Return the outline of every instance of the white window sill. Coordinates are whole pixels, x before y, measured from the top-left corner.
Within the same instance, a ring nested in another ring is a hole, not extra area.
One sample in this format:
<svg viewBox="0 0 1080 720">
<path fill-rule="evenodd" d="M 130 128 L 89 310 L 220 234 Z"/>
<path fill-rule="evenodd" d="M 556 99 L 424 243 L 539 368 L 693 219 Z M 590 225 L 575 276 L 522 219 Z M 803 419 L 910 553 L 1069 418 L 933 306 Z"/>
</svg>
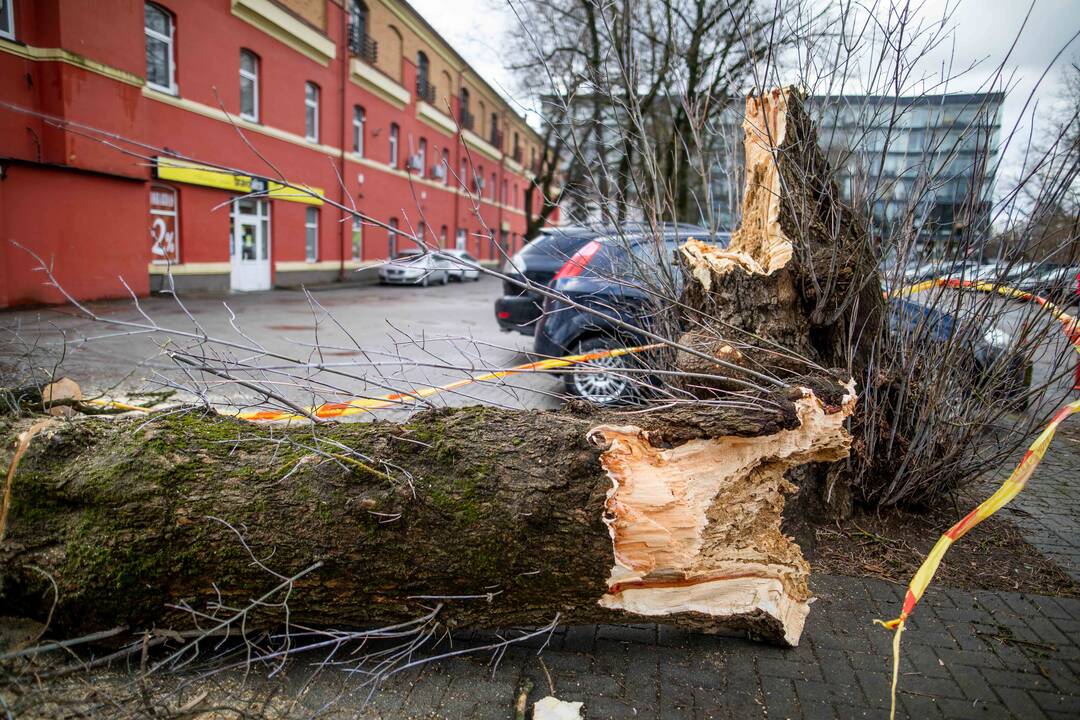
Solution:
<svg viewBox="0 0 1080 720">
<path fill-rule="evenodd" d="M 166 94 L 179 97 L 179 91 L 178 86 L 168 87 L 149 82 L 145 83 L 149 89 Z"/>
<path fill-rule="evenodd" d="M 242 113 L 238 116 L 243 120 L 253 123 L 258 124 L 260 123 L 259 118 L 256 116 L 247 115 Z"/>
</svg>

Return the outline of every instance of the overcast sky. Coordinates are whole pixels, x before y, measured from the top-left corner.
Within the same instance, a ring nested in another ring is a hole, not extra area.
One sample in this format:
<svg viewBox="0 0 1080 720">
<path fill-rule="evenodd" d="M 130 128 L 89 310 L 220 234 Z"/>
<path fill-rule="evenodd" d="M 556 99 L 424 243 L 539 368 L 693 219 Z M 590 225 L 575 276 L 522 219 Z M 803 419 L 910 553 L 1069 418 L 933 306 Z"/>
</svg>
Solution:
<svg viewBox="0 0 1080 720">
<path fill-rule="evenodd" d="M 979 65 L 975 71 L 949 84 L 947 92 L 967 92 L 979 90 L 1002 62 L 1015 43 L 1006 65 L 1006 75 L 1012 79 L 1002 116 L 1003 135 L 1019 122 L 1026 127 L 1034 106 L 1029 104 L 1025 110 L 1028 95 L 1034 91 L 1039 110 L 1048 112 L 1061 93 L 1061 65 L 1080 60 L 1080 42 L 1070 40 L 1080 29 L 1080 0 L 940 0 L 913 0 L 912 6 L 918 7 L 919 18 L 929 22 L 940 19 L 947 7 L 954 7 L 953 21 L 955 31 L 952 42 L 944 44 L 917 66 L 916 75 L 939 76 L 943 65 L 952 57 L 954 70 L 977 61 Z M 513 82 L 504 68 L 500 50 L 508 34 L 518 30 L 518 22 L 506 3 L 498 0 L 410 0 L 413 6 L 491 83 L 513 100 Z M 1065 46 L 1065 51 L 1055 67 L 1040 80 L 1055 56 Z"/>
</svg>

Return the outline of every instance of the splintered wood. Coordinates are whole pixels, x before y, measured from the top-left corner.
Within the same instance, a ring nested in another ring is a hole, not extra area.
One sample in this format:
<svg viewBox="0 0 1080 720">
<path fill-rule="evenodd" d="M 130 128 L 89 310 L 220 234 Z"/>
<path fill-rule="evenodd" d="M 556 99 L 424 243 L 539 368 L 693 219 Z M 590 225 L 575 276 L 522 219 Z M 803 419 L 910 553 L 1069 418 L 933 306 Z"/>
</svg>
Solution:
<svg viewBox="0 0 1080 720">
<path fill-rule="evenodd" d="M 636 427 L 599 426 L 590 433 L 593 440 L 608 445 L 600 460 L 612 482 L 603 516 L 612 537 L 614 558 L 606 594 L 599 600 L 602 606 L 645 616 L 696 615 L 701 629 L 713 631 L 731 628 L 797 645 L 807 613 L 810 593 L 807 583 L 809 568 L 796 544 L 780 531 L 783 494 L 794 489 L 783 475 L 789 468 L 809 462 L 830 462 L 846 456 L 852 440 L 843 423 L 854 409 L 855 397 L 851 391 L 840 408 L 826 408 L 808 389 L 796 403 L 800 424 L 797 428 L 759 437 L 723 437 L 691 441 L 671 449 L 655 448 L 646 432 Z"/>
</svg>

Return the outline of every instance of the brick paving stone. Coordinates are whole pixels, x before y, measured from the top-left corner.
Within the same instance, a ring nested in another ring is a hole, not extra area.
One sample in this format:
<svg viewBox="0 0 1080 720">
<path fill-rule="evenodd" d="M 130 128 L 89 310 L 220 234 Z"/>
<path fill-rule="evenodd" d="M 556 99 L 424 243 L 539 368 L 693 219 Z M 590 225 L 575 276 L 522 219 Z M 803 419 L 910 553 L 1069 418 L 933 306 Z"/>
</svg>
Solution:
<svg viewBox="0 0 1080 720">
<path fill-rule="evenodd" d="M 1022 530 L 1026 539 L 1042 552 L 1060 565 L 1075 580 L 1080 581 L 1080 515 L 1077 511 L 1080 507 L 1080 431 L 1074 423 L 1060 428 L 1050 449 L 1025 490 L 1001 513 Z M 1012 464 L 1008 462 L 990 482 L 998 482 L 1012 470 Z"/>
<path fill-rule="evenodd" d="M 704 638 L 662 628 L 633 626 L 570 626 L 542 655 L 560 699 L 585 701 L 587 718 L 750 720 L 883 717 L 888 708 L 891 666 L 890 633 L 870 624 L 880 608 L 860 607 L 857 603 L 896 596 L 895 589 L 873 580 L 817 577 L 820 599 L 812 608 L 803 642 L 797 650 L 776 648 L 737 638 Z M 1050 600 L 1012 593 L 948 591 L 923 615 L 917 614 L 903 638 L 898 717 L 918 720 L 1080 717 L 1080 603 L 1068 598 Z M 504 656 L 493 678 L 488 656 L 450 658 L 384 690 L 399 702 L 377 703 L 378 713 L 362 713 L 363 718 L 506 718 L 510 713 L 521 677 L 526 674 L 536 684 L 530 702 L 550 693 L 534 650 L 510 650 Z M 489 641 L 478 634 L 476 644 Z"/>
<path fill-rule="evenodd" d="M 761 686 L 767 711 L 769 718 L 783 718 L 787 720 L 796 720 L 802 717 L 802 712 L 799 706 L 795 690 L 795 682 L 788 678 L 774 677 L 762 677 Z"/>
</svg>

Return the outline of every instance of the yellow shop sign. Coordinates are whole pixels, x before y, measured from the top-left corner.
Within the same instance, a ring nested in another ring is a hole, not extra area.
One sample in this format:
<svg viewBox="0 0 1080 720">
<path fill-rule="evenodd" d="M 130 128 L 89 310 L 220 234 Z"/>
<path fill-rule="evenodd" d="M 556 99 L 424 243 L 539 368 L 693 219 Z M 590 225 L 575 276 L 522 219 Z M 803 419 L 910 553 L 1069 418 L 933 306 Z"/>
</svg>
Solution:
<svg viewBox="0 0 1080 720">
<path fill-rule="evenodd" d="M 224 170 L 177 159 L 158 157 L 156 161 L 156 178 L 163 180 L 209 187 L 245 194 L 256 192 L 261 193 L 272 199 L 315 205 L 323 205 L 324 201 L 307 193 L 264 178 L 240 175 Z M 324 191 L 320 188 L 302 186 L 321 196 Z"/>
</svg>

